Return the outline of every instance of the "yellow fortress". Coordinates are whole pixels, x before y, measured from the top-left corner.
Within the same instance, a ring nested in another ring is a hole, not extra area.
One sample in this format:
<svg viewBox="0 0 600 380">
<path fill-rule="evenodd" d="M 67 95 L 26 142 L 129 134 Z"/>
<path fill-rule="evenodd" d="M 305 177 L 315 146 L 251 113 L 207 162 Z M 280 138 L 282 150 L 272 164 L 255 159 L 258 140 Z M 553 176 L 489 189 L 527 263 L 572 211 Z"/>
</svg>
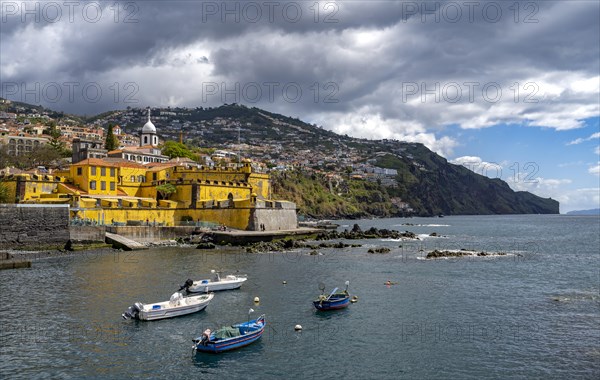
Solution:
<svg viewBox="0 0 600 380">
<path fill-rule="evenodd" d="M 251 162 L 245 159 L 238 167 L 216 168 L 206 168 L 188 159 L 176 159 L 165 162 L 150 162 L 142 163 L 115 156 L 103 158 L 88 158 L 71 165 L 66 171 L 56 171 L 51 175 L 29 174 L 7 175 L 0 178 L 9 191 L 9 197 L 17 203 L 54 204 L 69 204 L 71 224 L 179 226 L 177 225 L 215 225 L 244 230 L 284 230 L 297 228 L 296 207 L 292 202 L 271 200 L 270 175 L 253 171 Z M 155 131 L 148 128 L 149 118 L 142 132 L 142 142 L 149 132 L 148 140 L 150 149 L 159 141 L 154 139 Z M 171 184 L 173 192 L 161 191 L 165 184 Z"/>
</svg>

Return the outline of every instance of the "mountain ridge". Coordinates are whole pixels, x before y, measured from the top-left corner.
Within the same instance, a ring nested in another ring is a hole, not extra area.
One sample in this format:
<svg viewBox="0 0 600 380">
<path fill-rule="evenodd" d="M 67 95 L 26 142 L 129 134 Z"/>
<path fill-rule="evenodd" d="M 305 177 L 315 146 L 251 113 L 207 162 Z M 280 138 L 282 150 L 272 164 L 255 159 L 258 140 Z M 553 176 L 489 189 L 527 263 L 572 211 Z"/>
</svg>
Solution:
<svg viewBox="0 0 600 380">
<path fill-rule="evenodd" d="M 197 108 L 170 107 L 154 108 L 152 112 L 153 121 L 164 140 L 178 140 L 184 136 L 187 145 L 199 147 L 210 145 L 214 147 L 228 148 L 245 146 L 242 156 L 273 166 L 282 166 L 303 172 L 302 182 L 312 189 L 312 194 L 326 203 L 333 203 L 337 206 L 314 204 L 304 193 L 294 194 L 287 193 L 293 186 L 286 184 L 287 179 L 276 176 L 274 196 L 293 196 L 299 206 L 300 213 L 315 217 L 424 215 L 491 214 L 559 214 L 559 202 L 543 198 L 528 192 L 515 192 L 501 179 L 492 179 L 476 173 L 462 166 L 453 164 L 421 144 L 392 140 L 370 140 L 341 135 L 301 120 L 261 109 L 237 104 L 226 104 L 219 107 Z M 136 133 L 146 120 L 146 110 L 141 108 L 129 108 L 125 110 L 110 111 L 85 119 L 89 123 L 101 126 L 118 123 L 128 133 Z M 377 175 L 367 171 L 382 167 L 392 174 Z M 359 185 L 365 178 L 371 180 L 371 185 Z M 319 193 L 328 192 L 327 197 Z M 335 215 L 343 210 L 342 215 Z"/>
</svg>

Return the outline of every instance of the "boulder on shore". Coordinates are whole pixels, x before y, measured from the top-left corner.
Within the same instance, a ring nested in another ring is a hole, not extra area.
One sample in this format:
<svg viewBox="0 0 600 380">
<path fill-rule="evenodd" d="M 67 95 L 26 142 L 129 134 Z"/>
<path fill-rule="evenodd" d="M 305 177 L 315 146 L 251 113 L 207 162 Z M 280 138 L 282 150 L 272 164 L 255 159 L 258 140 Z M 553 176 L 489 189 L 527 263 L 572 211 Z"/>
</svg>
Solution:
<svg viewBox="0 0 600 380">
<path fill-rule="evenodd" d="M 215 244 L 214 244 L 210 242 L 201 242 L 203 243 L 199 243 L 196 247 L 196 249 L 214 249 L 216 248 Z"/>
<path fill-rule="evenodd" d="M 380 238 L 395 239 L 412 239 L 419 240 L 416 234 L 409 231 L 401 232 L 396 230 L 380 229 L 373 227 L 363 232 L 356 223 L 351 231 L 345 230 L 343 232 L 331 231 L 322 232 L 317 235 L 316 240 L 322 240 L 345 239 L 351 240 Z"/>
<path fill-rule="evenodd" d="M 367 252 L 373 254 L 377 253 L 382 254 L 388 253 L 392 250 L 389 248 L 385 247 L 382 247 L 378 248 L 370 248 Z"/>
<path fill-rule="evenodd" d="M 503 252 L 493 253 L 488 253 L 483 251 L 479 252 L 471 250 L 464 249 L 458 251 L 440 250 L 435 250 L 430 252 L 426 255 L 426 259 L 432 259 L 448 257 L 453 257 L 476 256 L 483 257 L 488 256 L 503 256 L 507 254 Z"/>
</svg>

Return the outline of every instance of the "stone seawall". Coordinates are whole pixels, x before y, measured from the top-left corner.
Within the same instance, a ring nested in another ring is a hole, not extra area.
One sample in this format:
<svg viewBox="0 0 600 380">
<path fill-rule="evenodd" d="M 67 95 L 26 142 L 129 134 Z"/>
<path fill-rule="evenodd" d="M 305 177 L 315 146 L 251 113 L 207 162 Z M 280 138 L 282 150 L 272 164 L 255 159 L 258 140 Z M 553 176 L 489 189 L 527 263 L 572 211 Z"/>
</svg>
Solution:
<svg viewBox="0 0 600 380">
<path fill-rule="evenodd" d="M 76 243 L 86 243 L 90 242 L 93 243 L 104 242 L 105 238 L 106 226 L 70 226 L 70 238 L 71 242 Z"/>
<path fill-rule="evenodd" d="M 261 225 L 264 225 L 265 231 L 292 230 L 298 227 L 296 212 L 295 208 L 286 209 L 284 208 L 275 209 L 263 208 L 259 208 L 252 210 L 250 222 L 248 230 L 261 231 Z"/>
<path fill-rule="evenodd" d="M 141 243 L 145 243 L 156 242 L 162 240 L 173 240 L 179 237 L 183 237 L 201 233 L 202 231 L 199 227 L 191 226 L 187 226 L 167 227 L 163 226 L 159 227 L 149 226 L 106 226 L 106 231 L 112 233 L 134 240 Z"/>
<path fill-rule="evenodd" d="M 70 238 L 69 225 L 69 205 L 4 204 L 0 206 L 0 249 L 7 249 L 35 250 L 54 249 L 60 249 L 64 248 Z"/>
</svg>

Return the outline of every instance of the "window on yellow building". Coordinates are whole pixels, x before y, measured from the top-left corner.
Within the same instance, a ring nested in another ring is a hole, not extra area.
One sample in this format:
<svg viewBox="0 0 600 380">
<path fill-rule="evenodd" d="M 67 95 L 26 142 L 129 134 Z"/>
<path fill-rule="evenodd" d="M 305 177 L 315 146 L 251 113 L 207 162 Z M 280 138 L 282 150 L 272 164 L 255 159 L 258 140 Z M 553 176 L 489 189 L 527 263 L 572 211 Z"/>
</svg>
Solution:
<svg viewBox="0 0 600 380">
<path fill-rule="evenodd" d="M 91 175 L 94 175 L 95 177 L 96 173 L 96 168 L 97 167 L 93 166 L 91 168 Z"/>
<path fill-rule="evenodd" d="M 111 191 L 115 191 L 115 182 L 110 182 L 110 189 Z"/>
<path fill-rule="evenodd" d="M 138 182 L 145 182 L 145 177 L 143 175 L 139 175 L 138 178 Z"/>
<path fill-rule="evenodd" d="M 101 167 L 100 171 L 100 175 L 103 176 L 107 175 L 106 174 L 106 169 L 105 167 Z"/>
<path fill-rule="evenodd" d="M 82 169 L 83 168 L 79 167 L 77 169 L 77 175 L 80 176 L 82 175 Z"/>
<path fill-rule="evenodd" d="M 115 168 L 110 168 L 110 176 L 113 177 L 115 176 Z"/>
<path fill-rule="evenodd" d="M 130 182 L 136 182 L 136 178 L 133 174 L 130 179 Z"/>
<path fill-rule="evenodd" d="M 101 190 L 106 190 L 106 182 L 104 181 L 102 181 L 100 182 L 101 186 Z"/>
<path fill-rule="evenodd" d="M 96 182 L 97 181 L 93 180 L 91 182 L 90 180 L 89 186 L 90 190 L 96 190 Z"/>
</svg>

